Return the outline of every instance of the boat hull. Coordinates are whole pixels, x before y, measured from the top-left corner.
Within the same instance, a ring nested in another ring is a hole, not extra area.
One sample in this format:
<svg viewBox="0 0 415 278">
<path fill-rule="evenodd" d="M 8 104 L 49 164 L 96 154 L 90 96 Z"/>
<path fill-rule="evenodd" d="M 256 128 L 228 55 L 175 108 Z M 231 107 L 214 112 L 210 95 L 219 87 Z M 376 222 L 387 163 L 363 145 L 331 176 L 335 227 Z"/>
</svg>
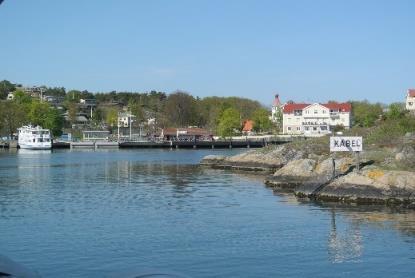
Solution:
<svg viewBox="0 0 415 278">
<path fill-rule="evenodd" d="M 19 144 L 19 148 L 22 149 L 39 150 L 50 150 L 52 146 L 50 145 L 52 144 L 44 144 L 40 145 L 36 144 L 32 145 L 26 144 Z"/>
</svg>

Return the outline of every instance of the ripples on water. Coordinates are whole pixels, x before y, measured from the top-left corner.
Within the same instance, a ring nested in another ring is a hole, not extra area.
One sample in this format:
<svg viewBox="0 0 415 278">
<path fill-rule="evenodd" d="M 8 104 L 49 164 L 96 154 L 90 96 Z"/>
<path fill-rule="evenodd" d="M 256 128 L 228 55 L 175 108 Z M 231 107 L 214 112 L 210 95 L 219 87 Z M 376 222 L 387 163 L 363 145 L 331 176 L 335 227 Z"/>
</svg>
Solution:
<svg viewBox="0 0 415 278">
<path fill-rule="evenodd" d="M 263 186 L 262 179 L 255 176 L 226 171 L 208 169 L 197 166 L 198 161 L 206 154 L 235 153 L 227 151 L 178 150 L 174 151 L 156 150 L 121 151 L 77 151 L 0 153 L 0 252 L 40 272 L 43 277 L 104 277 L 119 272 L 132 271 L 150 268 L 172 270 L 194 277 L 348 277 L 355 275 L 362 277 L 410 277 L 415 270 L 415 214 L 411 211 L 395 211 L 380 207 L 321 205 L 302 202 L 288 194 L 275 194 Z"/>
</svg>

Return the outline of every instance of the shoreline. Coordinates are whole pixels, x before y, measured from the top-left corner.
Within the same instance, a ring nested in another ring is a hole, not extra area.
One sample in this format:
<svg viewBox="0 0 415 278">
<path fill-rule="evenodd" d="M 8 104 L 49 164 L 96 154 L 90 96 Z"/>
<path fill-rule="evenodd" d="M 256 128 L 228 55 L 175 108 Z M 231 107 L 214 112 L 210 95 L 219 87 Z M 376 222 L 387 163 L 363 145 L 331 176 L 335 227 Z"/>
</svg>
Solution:
<svg viewBox="0 0 415 278">
<path fill-rule="evenodd" d="M 254 173 L 264 178 L 264 185 L 276 192 L 290 193 L 298 198 L 321 202 L 333 202 L 345 204 L 368 205 L 382 205 L 415 209 L 415 172 L 405 170 L 381 168 L 376 161 L 364 158 L 359 163 L 360 170 L 356 171 L 356 161 L 354 157 L 347 156 L 337 157 L 299 151 L 286 144 L 267 151 L 253 150 L 237 155 L 228 157 L 213 155 L 206 156 L 200 162 L 201 166 L 216 169 L 235 170 Z"/>
</svg>

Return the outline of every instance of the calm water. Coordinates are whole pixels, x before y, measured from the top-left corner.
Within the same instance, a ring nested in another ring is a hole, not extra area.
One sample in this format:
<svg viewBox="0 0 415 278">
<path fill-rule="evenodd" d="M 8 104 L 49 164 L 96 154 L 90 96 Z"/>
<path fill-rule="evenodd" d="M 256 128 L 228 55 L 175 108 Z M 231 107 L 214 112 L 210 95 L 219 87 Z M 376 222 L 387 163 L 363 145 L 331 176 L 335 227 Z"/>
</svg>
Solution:
<svg viewBox="0 0 415 278">
<path fill-rule="evenodd" d="M 173 151 L 153 150 L 123 151 L 77 151 L 0 153 L 0 253 L 36 270 L 44 277 L 102 277 L 146 269 L 172 270 L 192 277 L 352 277 L 413 277 L 415 270 L 415 213 L 411 211 L 393 212 L 389 209 L 373 207 L 346 207 L 299 202 L 290 195 L 277 195 L 262 185 L 262 178 L 224 171 L 200 168 L 196 164 L 206 154 L 232 153 L 228 151 L 177 150 Z"/>
</svg>

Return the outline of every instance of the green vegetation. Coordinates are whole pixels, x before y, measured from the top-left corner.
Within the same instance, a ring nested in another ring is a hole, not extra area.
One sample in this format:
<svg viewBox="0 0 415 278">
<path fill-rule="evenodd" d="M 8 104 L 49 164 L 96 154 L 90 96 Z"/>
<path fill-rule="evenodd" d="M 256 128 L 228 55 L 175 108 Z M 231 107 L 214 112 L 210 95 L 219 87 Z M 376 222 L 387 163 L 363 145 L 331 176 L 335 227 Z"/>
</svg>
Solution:
<svg viewBox="0 0 415 278">
<path fill-rule="evenodd" d="M 16 91 L 14 100 L 0 102 L 0 130 L 3 130 L 3 134 L 7 134 L 8 136 L 12 136 L 16 132 L 17 128 L 25 124 L 41 125 L 42 127 L 50 129 L 54 136 L 60 135 L 62 132 L 63 122 L 63 118 L 61 114 L 58 110 L 47 103 L 38 101 L 33 99 L 21 91 Z"/>
<path fill-rule="evenodd" d="M 272 127 L 272 123 L 270 119 L 269 118 L 269 112 L 266 110 L 262 108 L 255 111 L 252 116 L 252 119 L 254 123 L 253 127 L 254 131 L 262 133 L 263 132 L 267 132 L 271 131 Z"/>
<path fill-rule="evenodd" d="M 6 99 L 7 96 L 9 92 L 13 92 L 16 88 L 15 85 L 10 82 L 6 80 L 4 80 L 0 82 L 0 100 L 5 99 Z"/>
<path fill-rule="evenodd" d="M 382 105 L 380 103 L 372 104 L 367 101 L 351 101 L 352 107 L 352 116 L 354 120 L 354 125 L 364 127 L 371 127 L 375 125 L 376 120 L 378 120 L 381 115 L 382 115 L 383 111 Z"/>
<path fill-rule="evenodd" d="M 236 109 L 232 108 L 227 108 L 222 114 L 220 117 L 219 121 L 218 130 L 219 135 L 224 138 L 232 136 L 237 134 L 241 127 L 240 116 L 240 115 Z"/>
</svg>

